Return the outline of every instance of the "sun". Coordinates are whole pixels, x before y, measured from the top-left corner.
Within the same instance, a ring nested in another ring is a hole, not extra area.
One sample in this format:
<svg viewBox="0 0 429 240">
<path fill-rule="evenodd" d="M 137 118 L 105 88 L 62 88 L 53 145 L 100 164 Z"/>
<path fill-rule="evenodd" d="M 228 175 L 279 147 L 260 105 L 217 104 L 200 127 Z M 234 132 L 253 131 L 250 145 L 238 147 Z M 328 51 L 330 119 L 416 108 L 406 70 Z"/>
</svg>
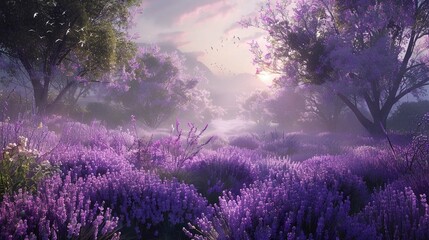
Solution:
<svg viewBox="0 0 429 240">
<path fill-rule="evenodd" d="M 265 85 L 270 86 L 273 84 L 273 81 L 276 77 L 276 75 L 269 72 L 263 71 L 259 73 L 258 72 L 257 76 L 261 82 L 263 82 Z"/>
</svg>

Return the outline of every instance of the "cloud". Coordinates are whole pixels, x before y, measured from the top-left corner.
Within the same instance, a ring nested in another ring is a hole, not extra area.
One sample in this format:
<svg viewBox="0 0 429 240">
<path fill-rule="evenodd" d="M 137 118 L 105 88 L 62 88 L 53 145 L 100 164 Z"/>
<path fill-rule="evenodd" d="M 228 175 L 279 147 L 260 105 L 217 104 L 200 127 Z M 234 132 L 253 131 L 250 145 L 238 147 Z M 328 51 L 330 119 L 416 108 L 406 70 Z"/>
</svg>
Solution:
<svg viewBox="0 0 429 240">
<path fill-rule="evenodd" d="M 168 43 L 172 45 L 177 48 L 178 47 L 188 44 L 190 41 L 186 39 L 186 33 L 182 31 L 175 31 L 173 32 L 169 32 L 161 33 L 157 35 L 157 41 L 161 43 Z"/>
<path fill-rule="evenodd" d="M 191 51 L 193 52 L 189 52 L 185 53 L 188 54 L 186 55 L 194 59 L 198 59 L 206 54 L 204 51 Z"/>
<path fill-rule="evenodd" d="M 200 23 L 202 23 L 215 17 L 220 16 L 224 16 L 231 12 L 234 8 L 237 5 L 229 1 L 223 1 L 225 0 L 221 1 L 214 2 L 199 6 L 188 12 L 181 15 L 179 19 L 179 23 L 183 23 L 187 21 L 194 21 Z"/>
<path fill-rule="evenodd" d="M 232 24 L 224 30 L 224 34 L 227 35 L 229 35 L 235 31 L 243 29 L 243 27 L 237 22 L 236 22 Z"/>
<path fill-rule="evenodd" d="M 220 2 L 226 2 L 223 0 L 167 0 L 146 0 L 142 13 L 144 19 L 150 20 L 159 25 L 164 26 L 172 25 L 178 22 L 182 18 L 188 14 L 196 11 L 200 7 L 209 5 L 213 4 L 217 4 Z"/>
<path fill-rule="evenodd" d="M 248 42 L 249 41 L 256 40 L 262 37 L 262 36 L 266 36 L 266 33 L 261 31 L 257 31 L 259 32 L 255 32 L 251 35 L 242 37 L 242 41 Z"/>
</svg>

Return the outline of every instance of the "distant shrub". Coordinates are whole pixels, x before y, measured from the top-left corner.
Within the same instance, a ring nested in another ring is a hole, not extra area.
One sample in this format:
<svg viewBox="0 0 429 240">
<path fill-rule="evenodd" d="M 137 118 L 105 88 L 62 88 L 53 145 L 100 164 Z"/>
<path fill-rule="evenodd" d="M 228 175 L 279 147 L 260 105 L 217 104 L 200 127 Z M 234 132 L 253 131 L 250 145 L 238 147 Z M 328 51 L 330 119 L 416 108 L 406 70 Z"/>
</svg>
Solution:
<svg viewBox="0 0 429 240">
<path fill-rule="evenodd" d="M 198 161 L 193 162 L 187 167 L 175 173 L 177 178 L 195 186 L 197 190 L 205 196 L 210 203 L 218 202 L 218 197 L 221 196 L 223 191 L 231 192 L 232 194 L 237 195 L 244 184 L 248 185 L 257 179 L 259 174 L 256 168 L 245 154 L 241 154 L 239 149 L 236 151 L 228 151 L 218 150 L 217 152 L 199 157 Z"/>
<path fill-rule="evenodd" d="M 269 152 L 278 156 L 289 156 L 294 154 L 298 152 L 299 147 L 299 144 L 294 136 L 285 136 L 280 138 L 279 138 L 268 141 L 263 142 L 261 149 L 265 151 Z"/>
<path fill-rule="evenodd" d="M 346 144 L 342 141 L 344 137 L 340 137 L 338 134 L 328 133 L 324 132 L 326 133 L 319 133 L 316 137 L 321 149 L 320 148 L 320 153 L 328 154 L 332 155 L 337 154 L 339 154 L 343 152 L 343 148 Z"/>
<path fill-rule="evenodd" d="M 129 120 L 128 116 L 129 116 L 125 111 L 113 106 L 108 103 L 104 102 L 91 102 L 86 105 L 86 112 L 85 117 L 88 121 L 92 121 L 96 120 L 105 122 L 108 126 L 113 127 L 115 127 L 125 123 Z"/>
<path fill-rule="evenodd" d="M 423 101 L 411 102 L 407 102 L 401 103 L 388 120 L 388 128 L 394 130 L 404 132 L 413 132 L 423 116 L 429 111 L 429 101 L 425 100 Z"/>
<path fill-rule="evenodd" d="M 258 148 L 260 143 L 259 142 L 255 136 L 251 135 L 240 135 L 242 136 L 237 136 L 230 139 L 229 143 L 232 147 L 233 146 L 241 148 L 245 148 L 248 149 L 253 150 Z"/>
<path fill-rule="evenodd" d="M 429 112 L 423 116 L 419 122 L 413 135 L 411 142 L 408 146 L 396 148 L 399 152 L 397 158 L 403 161 L 405 170 L 410 173 L 423 172 L 429 172 Z M 395 150 L 395 147 L 392 146 L 393 150 Z"/>
</svg>

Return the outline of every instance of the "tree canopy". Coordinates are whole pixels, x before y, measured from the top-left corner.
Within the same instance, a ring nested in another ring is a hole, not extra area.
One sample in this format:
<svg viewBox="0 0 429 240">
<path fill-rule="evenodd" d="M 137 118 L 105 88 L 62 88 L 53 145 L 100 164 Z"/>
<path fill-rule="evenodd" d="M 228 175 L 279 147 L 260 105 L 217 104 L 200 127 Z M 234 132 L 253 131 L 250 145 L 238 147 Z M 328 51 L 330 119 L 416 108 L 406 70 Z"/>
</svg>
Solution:
<svg viewBox="0 0 429 240">
<path fill-rule="evenodd" d="M 413 0 L 390 1 L 386 0 L 351 0 L 347 1 L 329 0 L 295 1 L 280 0 L 273 4 L 269 2 L 261 9 L 259 17 L 243 21 L 244 26 L 253 26 L 265 30 L 268 34 L 267 41 L 269 45 L 265 49 L 255 43 L 252 50 L 259 67 L 280 73 L 282 77 L 277 80 L 277 84 L 284 87 L 297 86 L 326 85 L 355 115 L 361 124 L 371 133 L 380 134 L 384 132 L 388 116 L 394 104 L 406 95 L 412 93 L 418 96 L 424 94 L 424 86 L 429 85 L 427 47 L 429 31 L 429 1 Z"/>
<path fill-rule="evenodd" d="M 136 55 L 116 75 L 117 80 L 113 83 L 109 85 L 109 90 L 108 98 L 121 107 L 128 115 L 134 115 L 146 125 L 150 127 L 155 128 L 168 119 L 175 115 L 185 112 L 192 115 L 193 120 L 207 121 L 211 118 L 218 115 L 221 110 L 212 105 L 209 93 L 198 89 L 197 85 L 202 78 L 198 73 L 194 73 L 190 74 L 190 70 L 185 67 L 183 57 L 176 52 L 163 52 L 158 46 L 148 46 L 139 48 Z"/>
<path fill-rule="evenodd" d="M 136 6 L 142 1 L 138 0 L 97 0 L 91 1 L 69 0 L 9 0 L 0 2 L 0 55 L 15 62 L 15 66 L 21 68 L 33 87 L 35 104 L 38 112 L 44 112 L 60 101 L 70 88 L 82 82 L 99 81 L 101 77 L 107 77 L 109 72 L 118 62 L 131 56 L 132 45 L 127 38 L 126 31 L 131 16 L 130 7 Z M 67 75 L 69 77 L 61 89 L 55 90 L 51 87 L 57 76 Z"/>
</svg>

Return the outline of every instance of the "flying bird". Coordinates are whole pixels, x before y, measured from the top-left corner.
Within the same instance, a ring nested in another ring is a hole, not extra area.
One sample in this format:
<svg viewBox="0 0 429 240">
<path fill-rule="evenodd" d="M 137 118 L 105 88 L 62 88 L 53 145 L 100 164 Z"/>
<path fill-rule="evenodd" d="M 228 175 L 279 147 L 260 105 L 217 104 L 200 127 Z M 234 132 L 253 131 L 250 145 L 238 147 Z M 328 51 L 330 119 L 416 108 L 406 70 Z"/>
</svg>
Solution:
<svg viewBox="0 0 429 240">
<path fill-rule="evenodd" d="M 46 37 L 44 36 L 39 36 L 40 39 L 44 39 Z"/>
<path fill-rule="evenodd" d="M 35 30 L 34 29 L 30 29 L 29 32 L 35 32 Z"/>
<path fill-rule="evenodd" d="M 68 11 L 65 11 L 61 14 L 64 15 L 66 15 L 64 14 Z"/>
<path fill-rule="evenodd" d="M 33 16 L 34 19 L 38 14 L 38 12 L 35 12 Z"/>
<path fill-rule="evenodd" d="M 57 43 L 59 42 L 62 41 L 62 39 L 58 39 L 54 42 Z"/>
<path fill-rule="evenodd" d="M 68 30 L 67 28 L 66 34 L 67 36 L 70 32 L 70 27 Z"/>
</svg>

